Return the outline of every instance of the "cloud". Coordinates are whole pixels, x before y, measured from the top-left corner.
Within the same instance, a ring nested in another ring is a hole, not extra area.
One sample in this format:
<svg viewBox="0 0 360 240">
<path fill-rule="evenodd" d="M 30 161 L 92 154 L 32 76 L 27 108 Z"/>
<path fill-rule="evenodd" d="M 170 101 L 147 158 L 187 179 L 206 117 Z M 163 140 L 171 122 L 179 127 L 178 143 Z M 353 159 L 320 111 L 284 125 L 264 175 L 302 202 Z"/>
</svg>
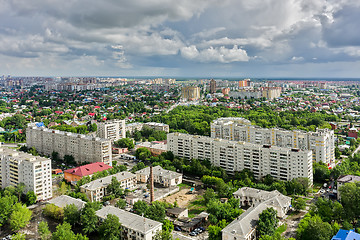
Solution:
<svg viewBox="0 0 360 240">
<path fill-rule="evenodd" d="M 196 48 L 197 47 L 193 45 L 191 46 L 182 48 L 181 51 L 181 55 L 185 58 L 192 60 L 195 60 L 201 62 L 218 62 L 223 63 L 240 62 L 244 62 L 249 61 L 249 58 L 245 50 L 241 49 L 239 49 L 236 45 L 231 49 L 226 48 L 223 46 L 215 48 L 211 47 L 200 51 Z"/>
</svg>

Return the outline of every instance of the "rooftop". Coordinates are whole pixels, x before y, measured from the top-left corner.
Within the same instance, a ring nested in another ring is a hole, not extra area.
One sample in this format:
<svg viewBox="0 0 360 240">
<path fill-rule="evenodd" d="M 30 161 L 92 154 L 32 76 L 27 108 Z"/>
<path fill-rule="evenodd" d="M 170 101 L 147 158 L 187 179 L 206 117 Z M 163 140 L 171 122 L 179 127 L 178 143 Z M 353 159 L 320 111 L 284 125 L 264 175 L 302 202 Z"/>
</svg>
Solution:
<svg viewBox="0 0 360 240">
<path fill-rule="evenodd" d="M 119 222 L 126 228 L 134 230 L 141 233 L 145 234 L 150 231 L 152 231 L 162 226 L 162 223 L 143 217 L 112 206 L 108 206 L 96 211 L 96 215 L 100 218 L 105 219 L 108 214 L 112 214 L 118 217 L 119 218 Z"/>
<path fill-rule="evenodd" d="M 96 163 L 92 163 L 74 168 L 65 170 L 65 171 L 63 172 L 68 173 L 82 177 L 94 174 L 94 173 L 99 172 L 112 168 L 112 167 L 101 162 L 94 162 Z"/>
<path fill-rule="evenodd" d="M 345 176 L 340 176 L 337 181 L 338 182 L 342 183 L 357 182 L 359 181 L 360 183 L 360 176 L 350 175 L 343 175 Z"/>
<path fill-rule="evenodd" d="M 360 234 L 354 232 L 354 230 L 348 230 L 340 229 L 337 233 L 331 240 L 360 240 Z"/>
<path fill-rule="evenodd" d="M 68 205 L 74 204 L 77 208 L 79 210 L 83 208 L 86 203 L 86 202 L 83 201 L 79 199 L 71 197 L 67 195 L 62 195 L 48 201 L 48 203 L 53 204 L 58 207 L 63 208 L 67 206 Z"/>
<path fill-rule="evenodd" d="M 107 176 L 103 178 L 97 179 L 81 186 L 81 188 L 83 188 L 91 191 L 94 190 L 104 187 L 106 187 L 111 183 L 112 177 L 116 177 L 116 178 L 119 182 L 123 180 L 128 179 L 133 177 L 133 178 L 137 177 L 133 174 L 129 172 L 120 172 L 118 173 L 113 175 Z"/>
<path fill-rule="evenodd" d="M 163 169 L 161 166 L 157 166 L 153 167 L 153 175 L 156 176 L 161 176 L 164 178 L 171 179 L 182 176 L 182 175 L 183 174 L 172 171 Z M 145 175 L 149 175 L 150 173 L 150 167 L 146 167 L 146 168 L 139 170 L 135 172 L 136 174 Z"/>
</svg>

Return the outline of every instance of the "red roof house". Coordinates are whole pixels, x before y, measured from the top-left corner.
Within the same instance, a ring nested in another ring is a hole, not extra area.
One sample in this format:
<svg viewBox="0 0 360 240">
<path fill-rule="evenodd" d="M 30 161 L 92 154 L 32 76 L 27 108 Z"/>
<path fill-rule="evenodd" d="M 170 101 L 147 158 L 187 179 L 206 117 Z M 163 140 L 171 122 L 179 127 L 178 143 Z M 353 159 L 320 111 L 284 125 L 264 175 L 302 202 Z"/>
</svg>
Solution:
<svg viewBox="0 0 360 240">
<path fill-rule="evenodd" d="M 64 177 L 66 181 L 70 182 L 74 182 L 79 181 L 82 177 L 89 176 L 93 175 L 94 173 L 99 172 L 106 170 L 113 168 L 112 167 L 101 162 L 94 162 L 96 163 L 92 163 L 74 168 L 72 169 L 68 169 L 64 171 Z"/>
</svg>

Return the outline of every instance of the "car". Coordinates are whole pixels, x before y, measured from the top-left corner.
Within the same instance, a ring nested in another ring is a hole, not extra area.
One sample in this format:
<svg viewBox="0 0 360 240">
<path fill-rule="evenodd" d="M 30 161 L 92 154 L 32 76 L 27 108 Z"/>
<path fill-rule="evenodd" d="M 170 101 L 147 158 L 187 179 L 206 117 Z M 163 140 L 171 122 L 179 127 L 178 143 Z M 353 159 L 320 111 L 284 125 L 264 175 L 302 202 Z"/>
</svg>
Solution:
<svg viewBox="0 0 360 240">
<path fill-rule="evenodd" d="M 176 226 L 174 228 L 175 231 L 182 231 L 180 227 Z"/>
<path fill-rule="evenodd" d="M 103 205 L 106 206 L 110 205 L 110 202 L 109 201 L 105 201 Z"/>
<path fill-rule="evenodd" d="M 203 227 L 199 227 L 199 229 L 202 229 L 200 230 L 205 231 L 205 228 Z"/>
<path fill-rule="evenodd" d="M 202 230 L 199 228 L 197 228 L 193 231 L 197 233 L 202 233 Z"/>
<path fill-rule="evenodd" d="M 318 192 L 323 193 L 325 193 L 325 191 L 326 190 L 322 189 Z"/>
<path fill-rule="evenodd" d="M 192 233 L 191 231 L 189 235 L 192 236 L 196 236 L 198 234 L 196 232 L 192 231 Z"/>
</svg>

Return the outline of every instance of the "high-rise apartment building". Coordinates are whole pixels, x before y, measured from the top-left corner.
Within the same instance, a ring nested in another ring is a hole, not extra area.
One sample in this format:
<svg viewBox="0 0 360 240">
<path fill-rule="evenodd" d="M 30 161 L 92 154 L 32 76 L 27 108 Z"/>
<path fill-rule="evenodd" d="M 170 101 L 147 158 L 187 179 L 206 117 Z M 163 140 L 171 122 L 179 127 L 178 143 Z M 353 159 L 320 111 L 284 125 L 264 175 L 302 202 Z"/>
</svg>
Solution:
<svg viewBox="0 0 360 240">
<path fill-rule="evenodd" d="M 182 88 L 182 98 L 191 101 L 200 99 L 200 88 L 195 86 L 187 86 Z"/>
<path fill-rule="evenodd" d="M 97 125 L 97 136 L 101 138 L 108 139 L 112 141 L 115 141 L 126 137 L 125 120 L 113 119 L 115 120 L 111 120 L 103 122 L 99 122 Z"/>
<path fill-rule="evenodd" d="M 255 177 L 259 179 L 269 174 L 276 179 L 287 181 L 295 178 L 302 177 L 308 178 L 311 185 L 313 181 L 312 162 L 312 152 L 308 150 L 293 149 L 289 148 L 268 145 L 256 144 L 239 141 L 233 141 L 222 139 L 178 133 L 170 133 L 167 137 L 167 141 L 168 151 L 172 151 L 177 156 L 189 159 L 193 158 L 203 160 L 208 160 L 214 165 L 222 168 L 230 173 L 247 169 L 253 172 Z"/>
<path fill-rule="evenodd" d="M 26 132 L 27 148 L 35 147 L 38 152 L 50 156 L 53 152 L 57 152 L 62 159 L 65 155 L 69 155 L 73 156 L 75 161 L 79 163 L 86 162 L 103 162 L 108 165 L 112 165 L 111 141 L 109 140 L 97 137 L 91 137 L 86 135 L 67 132 L 45 128 L 44 127 L 28 126 Z"/>
<path fill-rule="evenodd" d="M 37 200 L 46 200 L 52 198 L 52 186 L 51 163 L 50 159 L 32 155 L 27 153 L 21 152 L 6 148 L 0 148 L 0 185 L 3 189 L 8 186 L 16 186 L 20 183 L 24 183 L 26 187 L 24 192 L 33 191 L 37 196 Z"/>
<path fill-rule="evenodd" d="M 308 132 L 297 130 L 292 130 L 292 131 L 274 128 L 262 128 L 257 126 L 251 125 L 250 121 L 242 118 L 219 118 L 211 123 L 211 138 L 219 138 L 236 141 L 242 141 L 257 144 L 264 144 L 281 147 L 296 148 L 303 150 L 312 150 L 312 157 L 313 161 L 329 164 L 334 163 L 335 159 L 334 131 L 327 129 L 319 129 L 315 132 Z"/>
<path fill-rule="evenodd" d="M 239 83 L 239 88 L 248 87 L 250 86 L 250 79 L 243 79 L 245 80 L 240 80 Z"/>
<path fill-rule="evenodd" d="M 212 94 L 216 92 L 216 81 L 213 79 L 211 79 L 210 84 L 210 93 Z"/>
</svg>

